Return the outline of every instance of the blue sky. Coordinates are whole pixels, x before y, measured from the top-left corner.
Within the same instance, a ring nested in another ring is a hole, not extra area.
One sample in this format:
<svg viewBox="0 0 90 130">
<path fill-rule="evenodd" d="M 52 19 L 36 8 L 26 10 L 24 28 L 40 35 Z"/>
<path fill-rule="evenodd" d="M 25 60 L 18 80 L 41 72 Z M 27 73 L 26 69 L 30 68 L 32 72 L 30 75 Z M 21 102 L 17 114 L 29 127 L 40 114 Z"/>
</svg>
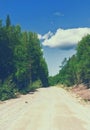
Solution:
<svg viewBox="0 0 90 130">
<path fill-rule="evenodd" d="M 0 19 L 4 19 L 2 20 L 5 21 L 6 15 L 9 14 L 11 18 L 12 24 L 17 25 L 15 24 L 20 24 L 22 28 L 22 30 L 24 30 L 36 32 L 40 35 L 43 42 L 44 53 L 46 60 L 47 61 L 50 75 L 54 75 L 54 74 L 58 73 L 59 67 L 62 61 L 65 57 L 69 57 L 73 55 L 75 52 L 75 48 L 77 44 L 77 43 L 81 38 L 84 35 L 90 32 L 89 27 L 90 29 L 90 0 L 44 0 L 46 1 L 38 0 L 0 0 Z M 59 37 L 60 35 L 61 40 L 60 42 Z M 79 38 L 78 35 L 75 34 L 79 34 Z M 76 39 L 76 41 L 74 40 L 72 39 Z"/>
</svg>

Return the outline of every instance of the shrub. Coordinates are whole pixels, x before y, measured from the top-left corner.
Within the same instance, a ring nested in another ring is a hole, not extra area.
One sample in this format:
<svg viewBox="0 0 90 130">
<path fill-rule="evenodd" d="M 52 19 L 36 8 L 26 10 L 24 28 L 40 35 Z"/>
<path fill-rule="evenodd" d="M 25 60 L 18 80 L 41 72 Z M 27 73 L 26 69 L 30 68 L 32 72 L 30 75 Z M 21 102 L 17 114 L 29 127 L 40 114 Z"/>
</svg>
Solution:
<svg viewBox="0 0 90 130">
<path fill-rule="evenodd" d="M 32 92 L 41 87 L 42 87 L 42 83 L 41 80 L 37 80 L 35 81 L 31 84 L 27 85 L 29 86 L 25 88 L 20 90 L 20 93 L 25 94 L 30 93 L 28 92 Z"/>
<path fill-rule="evenodd" d="M 18 91 L 15 89 L 15 85 L 12 81 L 11 78 L 6 79 L 3 83 L 0 83 L 0 100 L 1 100 L 3 101 L 11 98 L 15 98 L 16 97 L 15 93 Z"/>
<path fill-rule="evenodd" d="M 30 87 L 30 91 L 33 91 L 41 87 L 42 87 L 42 83 L 41 80 L 36 80 L 35 83 L 34 81 Z"/>
</svg>

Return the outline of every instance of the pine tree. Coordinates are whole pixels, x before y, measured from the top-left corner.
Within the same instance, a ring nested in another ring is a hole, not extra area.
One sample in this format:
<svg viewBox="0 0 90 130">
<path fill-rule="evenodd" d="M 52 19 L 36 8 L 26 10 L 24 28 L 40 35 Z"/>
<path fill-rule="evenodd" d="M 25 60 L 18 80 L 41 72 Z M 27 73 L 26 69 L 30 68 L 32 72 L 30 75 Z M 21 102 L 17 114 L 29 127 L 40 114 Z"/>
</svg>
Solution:
<svg viewBox="0 0 90 130">
<path fill-rule="evenodd" d="M 11 24 L 10 16 L 8 15 L 7 14 L 6 21 L 6 27 L 8 28 Z"/>
</svg>

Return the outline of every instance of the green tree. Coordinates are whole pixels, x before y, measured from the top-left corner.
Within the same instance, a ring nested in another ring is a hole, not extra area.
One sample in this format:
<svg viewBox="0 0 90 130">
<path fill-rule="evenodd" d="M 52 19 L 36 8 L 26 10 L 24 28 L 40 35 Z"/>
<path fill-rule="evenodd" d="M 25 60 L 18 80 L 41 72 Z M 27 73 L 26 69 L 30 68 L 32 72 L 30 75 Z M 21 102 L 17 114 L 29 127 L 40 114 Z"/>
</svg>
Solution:
<svg viewBox="0 0 90 130">
<path fill-rule="evenodd" d="M 88 36 L 83 37 L 81 41 L 78 43 L 77 47 L 76 51 L 77 49 L 76 55 L 74 55 L 70 58 L 67 61 L 66 59 L 64 60 L 60 70 L 59 73 L 59 78 L 54 78 L 57 77 L 57 75 L 52 78 L 54 79 L 56 80 L 55 81 L 57 84 L 57 80 L 58 79 L 60 83 L 65 84 L 69 86 L 76 84 L 80 84 L 81 83 L 86 84 L 90 89 L 90 35 L 86 35 Z"/>
<path fill-rule="evenodd" d="M 42 81 L 43 85 L 45 85 L 46 87 L 44 79 L 46 80 L 46 76 L 48 78 L 47 70 L 47 66 L 44 58 L 43 57 L 42 49 L 40 43 L 39 39 L 38 38 L 36 33 L 29 32 L 29 36 L 28 51 L 28 60 L 29 58 L 28 62 L 29 60 L 30 72 L 30 79 L 31 77 L 30 81 L 32 82 L 38 79 L 40 79 Z M 47 85 L 47 82 L 46 83 Z"/>
<path fill-rule="evenodd" d="M 2 28 L 2 20 L 0 20 L 0 28 Z"/>
<path fill-rule="evenodd" d="M 42 56 L 40 62 L 39 73 L 38 71 L 39 75 L 39 76 L 41 80 L 44 87 L 48 87 L 49 83 L 48 82 L 48 69 L 47 64 L 44 58 Z"/>
<path fill-rule="evenodd" d="M 40 42 L 36 33 L 30 32 L 23 32 L 22 33 L 21 28 L 19 25 L 13 26 L 11 25 L 11 21 L 9 15 L 8 15 L 6 19 L 6 25 L 4 26 L 2 25 L 2 21 L 0 21 L 0 99 L 4 100 L 12 97 L 15 96 L 15 92 L 17 91 L 21 92 L 26 93 L 39 87 L 39 85 L 42 86 L 47 86 L 48 84 L 48 70 L 46 62 L 43 56 L 42 48 Z"/>
<path fill-rule="evenodd" d="M 6 20 L 6 26 L 7 28 L 10 27 L 11 23 L 10 17 L 11 16 L 7 15 Z"/>
<path fill-rule="evenodd" d="M 10 45 L 7 33 L 5 29 L 6 28 L 1 28 L 0 31 L 0 79 L 4 80 L 5 78 L 9 76 L 12 72 L 12 63 L 13 53 L 11 47 L 10 49 Z"/>
<path fill-rule="evenodd" d="M 86 84 L 90 85 L 90 35 L 88 35 L 82 38 L 82 39 L 78 44 L 77 49 L 77 53 L 78 67 L 78 71 L 77 74 L 78 72 L 80 82 L 84 82 Z"/>
</svg>

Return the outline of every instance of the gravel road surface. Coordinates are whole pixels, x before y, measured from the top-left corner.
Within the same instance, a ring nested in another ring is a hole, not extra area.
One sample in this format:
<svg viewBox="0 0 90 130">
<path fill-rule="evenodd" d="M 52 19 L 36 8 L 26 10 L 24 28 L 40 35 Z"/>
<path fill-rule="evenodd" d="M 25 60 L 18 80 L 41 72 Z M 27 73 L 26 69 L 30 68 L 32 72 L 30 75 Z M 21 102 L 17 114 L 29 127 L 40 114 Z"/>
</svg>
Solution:
<svg viewBox="0 0 90 130">
<path fill-rule="evenodd" d="M 0 102 L 0 130 L 90 130 L 90 106 L 84 106 L 79 103 L 74 97 L 72 97 L 70 93 L 61 88 L 55 87 L 50 87 L 48 88 L 42 88 L 38 89 L 35 93 L 28 94 L 26 95 L 22 95 L 20 98 L 8 100 L 3 102 Z"/>
</svg>

